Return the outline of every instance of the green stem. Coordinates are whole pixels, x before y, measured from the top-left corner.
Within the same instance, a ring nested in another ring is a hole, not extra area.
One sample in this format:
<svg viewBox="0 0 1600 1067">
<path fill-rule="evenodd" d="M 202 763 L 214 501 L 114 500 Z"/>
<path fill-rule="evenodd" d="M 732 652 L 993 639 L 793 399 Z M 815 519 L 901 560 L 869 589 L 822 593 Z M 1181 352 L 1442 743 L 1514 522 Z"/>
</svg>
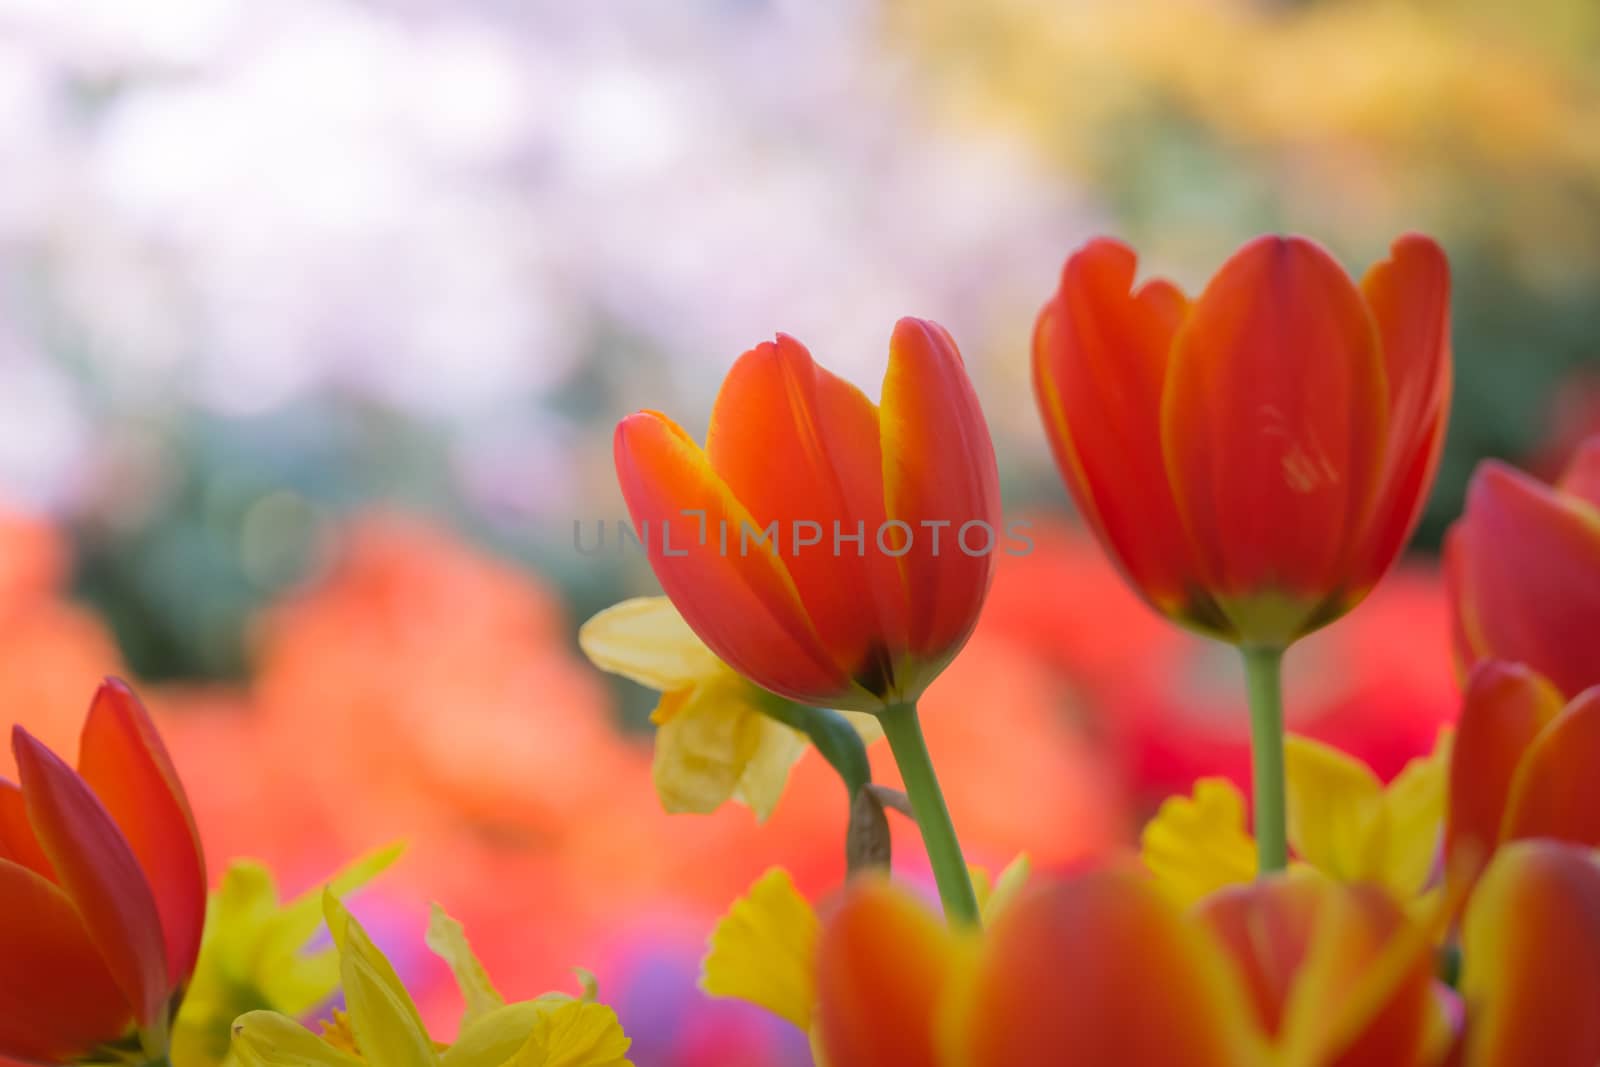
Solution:
<svg viewBox="0 0 1600 1067">
<path fill-rule="evenodd" d="M 805 734 L 838 775 L 845 786 L 850 800 L 871 781 L 871 768 L 866 748 L 854 726 L 839 712 L 827 708 L 806 706 L 768 694 L 762 708 L 767 715 Z"/>
<path fill-rule="evenodd" d="M 1281 668 L 1284 653 L 1281 648 L 1242 648 L 1245 663 L 1251 716 L 1252 740 L 1254 828 L 1261 875 L 1283 870 L 1287 866 L 1286 808 L 1283 703 Z"/>
<path fill-rule="evenodd" d="M 898 767 L 924 843 L 947 918 L 954 925 L 975 927 L 979 925 L 979 913 L 970 877 L 953 824 L 935 773 L 914 704 L 902 704 L 885 709 L 879 716 Z"/>
</svg>

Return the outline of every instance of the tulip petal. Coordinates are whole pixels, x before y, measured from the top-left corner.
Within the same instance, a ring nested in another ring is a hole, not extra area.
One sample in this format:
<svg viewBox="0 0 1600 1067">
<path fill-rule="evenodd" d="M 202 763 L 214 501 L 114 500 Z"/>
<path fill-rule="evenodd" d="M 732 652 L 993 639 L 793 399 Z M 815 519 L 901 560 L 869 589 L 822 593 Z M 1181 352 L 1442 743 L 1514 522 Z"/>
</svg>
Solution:
<svg viewBox="0 0 1600 1067">
<path fill-rule="evenodd" d="M 1168 1067 L 1179 1047 L 1186 1067 L 1242 1067 L 1262 1062 L 1245 992 L 1214 938 L 1192 921 L 1151 881 L 1128 871 L 1101 871 L 1024 895 L 996 921 L 968 991 L 969 1002 L 955 1005 L 950 1024 L 957 1062 L 974 1067 L 997 1067 L 1049 1063 L 1117 1064 L 1121 1067 Z"/>
<path fill-rule="evenodd" d="M 1248 244 L 1227 262 L 1199 297 L 1175 340 L 1161 409 L 1163 454 L 1179 513 L 1196 547 L 1202 575 L 1247 642 L 1283 644 L 1347 609 L 1357 591 L 1348 588 L 1353 530 L 1364 529 L 1375 504 L 1388 430 L 1388 390 L 1377 331 L 1356 286 L 1326 251 L 1302 238 L 1265 237 Z"/>
<path fill-rule="evenodd" d="M 0 858 L 0 986 L 0 1001 L 6 1008 L 0 1015 L 0 1057 L 46 1062 L 71 1062 L 98 1045 L 119 1039 L 131 1024 L 131 1011 L 71 901 L 60 889 L 32 870 Z"/>
<path fill-rule="evenodd" d="M 20 787 L 6 780 L 0 778 L 0 859 L 11 860 L 39 874 L 48 880 L 55 881 L 54 869 L 40 846 L 28 821 L 25 799 Z"/>
<path fill-rule="evenodd" d="M 160 913 L 167 954 L 167 973 L 174 984 L 186 983 L 198 954 L 206 904 L 206 877 L 200 842 L 188 803 L 170 759 L 145 709 L 125 683 L 110 679 L 97 691 L 83 729 L 78 772 L 112 817 L 140 863 Z"/>
<path fill-rule="evenodd" d="M 1498 658 L 1524 663 L 1545 676 L 1570 698 L 1600 680 L 1591 635 L 1600 613 L 1600 510 L 1575 496 L 1543 485 L 1510 467 L 1491 461 L 1480 465 L 1469 488 L 1465 513 L 1452 530 L 1450 567 L 1458 621 L 1467 652 L 1488 652 Z"/>
<path fill-rule="evenodd" d="M 633 519 L 641 530 L 652 566 L 665 591 L 696 633 L 723 661 L 758 684 L 796 700 L 827 704 L 826 695 L 852 691 L 851 679 L 832 660 L 814 630 L 776 546 L 758 536 L 764 531 L 711 467 L 703 451 L 677 425 L 657 412 L 642 412 L 621 421 L 615 435 L 615 458 L 619 481 Z M 705 512 L 706 544 L 698 543 L 699 520 L 684 510 Z M 728 529 L 728 551 L 722 551 L 718 530 Z"/>
<path fill-rule="evenodd" d="M 581 650 L 599 668 L 661 692 L 687 688 L 704 678 L 725 672 L 726 668 L 692 630 L 668 597 L 639 597 L 620 602 L 596 614 L 580 627 L 578 637 Z"/>
<path fill-rule="evenodd" d="M 1136 589 L 1164 613 L 1181 615 L 1204 627 L 1226 626 L 1195 580 L 1195 559 L 1169 486 L 1161 442 L 1160 413 L 1169 352 L 1188 308 L 1185 296 L 1171 284 L 1155 280 L 1134 291 L 1137 257 L 1133 250 L 1116 241 L 1097 238 L 1072 255 L 1066 263 L 1057 294 L 1040 314 L 1033 339 L 1033 372 L 1036 394 L 1056 459 L 1079 510 Z"/>
<path fill-rule="evenodd" d="M 889 517 L 908 524 L 915 532 L 908 551 L 898 560 L 908 604 L 911 653 L 934 661 L 922 671 L 926 681 L 954 656 L 971 633 L 986 594 L 1003 537 L 998 474 L 993 444 L 977 398 L 954 340 L 943 327 L 931 321 L 906 318 L 895 324 L 881 403 L 883 481 Z"/>
<path fill-rule="evenodd" d="M 1518 768 L 1539 734 L 1562 710 L 1562 697 L 1552 686 L 1525 666 L 1489 661 L 1479 666 L 1469 679 L 1453 746 L 1448 785 L 1449 808 L 1446 830 L 1447 871 L 1471 879 L 1482 869 L 1499 841 Z"/>
<path fill-rule="evenodd" d="M 1600 731 L 1600 686 L 1584 691 L 1550 722 L 1529 747 L 1510 786 L 1500 838 L 1505 841 L 1539 837 L 1556 839 L 1574 844 L 1600 847 Z"/>
<path fill-rule="evenodd" d="M 821 1043 L 829 1067 L 929 1067 L 937 1062 L 935 1032 L 939 999 L 956 957 L 952 933 L 919 901 L 881 878 L 864 878 L 851 887 L 838 909 L 824 925 L 817 947 L 816 982 Z"/>
<path fill-rule="evenodd" d="M 779 522 L 783 559 L 807 614 L 835 662 L 849 665 L 852 675 L 872 681 L 889 677 L 893 656 L 906 650 L 906 606 L 896 559 L 878 550 L 875 541 L 885 519 L 884 475 L 878 410 L 856 387 L 818 366 L 800 342 L 782 335 L 743 354 L 726 377 L 714 406 L 705 450 L 712 467 L 759 524 Z M 803 548 L 793 532 L 797 522 L 816 523 L 817 544 Z"/>
<path fill-rule="evenodd" d="M 1400 1067 L 1433 1063 L 1448 1035 L 1432 994 L 1431 931 L 1408 924 L 1398 904 L 1378 886 L 1343 884 L 1311 872 L 1298 872 L 1227 891 L 1203 903 L 1198 914 L 1222 939 L 1248 985 L 1262 1030 L 1273 1037 L 1281 1062 L 1349 1067 L 1372 1064 Z"/>
<path fill-rule="evenodd" d="M 1441 248 L 1433 240 L 1412 233 L 1394 241 L 1389 259 L 1374 265 L 1362 282 L 1363 294 L 1379 330 L 1389 390 L 1389 443 L 1368 545 L 1359 562 L 1363 573 L 1354 580 L 1359 587 L 1374 584 L 1393 562 L 1414 530 L 1438 465 L 1447 425 L 1452 376 L 1449 330 L 1450 277 L 1448 264 Z"/>
<path fill-rule="evenodd" d="M 13 748 L 20 774 L 30 822 L 67 895 L 71 898 L 116 984 L 126 998 L 141 1029 L 163 1022 L 170 992 L 164 937 L 156 901 L 136 856 L 113 819 L 83 780 L 68 766 L 19 726 L 13 730 Z"/>
<path fill-rule="evenodd" d="M 1600 507 L 1600 435 L 1594 435 L 1586 439 L 1579 447 L 1558 484 L 1558 488 L 1566 493 L 1579 498 L 1596 507 Z"/>
<path fill-rule="evenodd" d="M 1484 875 L 1473 895 L 1462 930 L 1463 966 L 1461 989 L 1468 1008 L 1465 1067 L 1592 1067 L 1600 1057 L 1600 927 L 1600 870 L 1586 850 L 1544 840 L 1507 845 Z"/>
<path fill-rule="evenodd" d="M 739 999 L 757 1005 L 789 1021 L 802 1031 L 810 1031 L 817 998 L 817 981 L 814 971 L 819 923 L 811 906 L 798 892 L 787 871 L 777 868 L 768 871 L 734 904 L 713 930 L 699 985 L 709 996 Z"/>
</svg>

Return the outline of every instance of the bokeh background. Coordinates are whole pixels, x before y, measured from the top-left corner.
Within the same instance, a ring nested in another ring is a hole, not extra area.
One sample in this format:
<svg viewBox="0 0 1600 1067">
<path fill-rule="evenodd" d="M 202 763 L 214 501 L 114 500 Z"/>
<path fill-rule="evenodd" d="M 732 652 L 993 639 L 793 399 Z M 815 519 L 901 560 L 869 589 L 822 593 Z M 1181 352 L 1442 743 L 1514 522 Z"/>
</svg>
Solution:
<svg viewBox="0 0 1600 1067">
<path fill-rule="evenodd" d="M 1154 802 L 1202 774 L 1245 770 L 1242 698 L 1232 658 L 1160 623 L 1131 598 L 1073 522 L 1028 397 L 1027 336 L 1069 250 L 1096 232 L 1124 236 L 1145 265 L 1195 290 L 1233 246 L 1266 229 L 1315 235 L 1358 273 L 1407 228 L 1438 236 L 1455 267 L 1456 404 L 1447 454 L 1411 560 L 1363 608 L 1291 655 L 1291 714 L 1298 728 L 1345 745 L 1391 775 L 1454 715 L 1456 693 L 1434 551 L 1476 461 L 1493 454 L 1548 475 L 1600 420 L 1600 12 L 1590 0 L 1071 0 L 472 0 L 161 0 L 0 0 L 0 695 L 7 714 L 68 751 L 98 675 L 129 675 L 157 709 L 197 809 L 212 863 L 258 855 L 301 888 L 360 850 L 405 837 L 410 855 L 363 899 L 362 910 L 448 1032 L 456 1005 L 419 938 L 430 898 L 460 916 L 506 993 L 570 986 L 570 965 L 594 967 L 633 1035 L 642 1067 L 803 1064 L 804 1043 L 742 1006 L 707 1002 L 693 987 L 696 959 L 713 919 L 766 865 L 784 863 L 818 896 L 840 878 L 843 793 L 810 755 L 768 825 L 733 807 L 707 818 L 661 815 L 649 785 L 648 693 L 595 673 L 575 650 L 576 623 L 615 599 L 656 589 L 638 555 L 575 552 L 574 526 L 623 516 L 609 461 L 614 420 L 644 405 L 702 426 L 722 371 L 739 352 L 781 328 L 872 391 L 897 316 L 936 317 L 961 341 L 997 435 L 1009 515 L 1035 521 L 1036 552 L 1005 562 L 977 638 L 927 701 L 928 731 L 973 859 L 995 866 L 1026 849 L 1041 867 L 1063 868 L 1130 841 Z M 902 869 L 919 877 L 914 835 L 901 827 Z"/>
</svg>

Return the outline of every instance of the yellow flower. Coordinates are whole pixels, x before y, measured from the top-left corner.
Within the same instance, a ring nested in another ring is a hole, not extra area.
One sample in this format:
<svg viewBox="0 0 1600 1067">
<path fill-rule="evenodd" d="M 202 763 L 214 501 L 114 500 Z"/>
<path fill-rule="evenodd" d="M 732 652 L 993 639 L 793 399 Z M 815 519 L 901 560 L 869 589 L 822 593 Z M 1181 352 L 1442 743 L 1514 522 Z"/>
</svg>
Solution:
<svg viewBox="0 0 1600 1067">
<path fill-rule="evenodd" d="M 771 715 L 786 702 L 745 680 L 722 662 L 696 636 L 665 596 L 626 600 L 593 616 L 579 631 L 579 644 L 595 666 L 661 692 L 661 698 L 651 717 L 657 728 L 653 777 L 662 806 L 669 812 L 710 813 L 732 798 L 748 805 L 760 821 L 770 815 L 781 795 L 790 769 L 806 748 L 806 736 Z M 875 718 L 866 714 L 845 713 L 867 742 L 882 734 Z"/>
<path fill-rule="evenodd" d="M 435 906 L 427 938 L 428 945 L 450 965 L 467 1005 L 456 1043 L 444 1047 L 430 1040 L 413 1001 L 388 961 L 331 891 L 323 896 L 323 912 L 334 941 L 347 1007 L 317 1036 L 282 1013 L 256 1010 L 240 1016 L 233 1026 L 233 1050 L 243 1067 L 472 1067 L 632 1067 L 625 1055 L 630 1045 L 612 1009 L 594 1002 L 593 979 L 583 974 L 584 994 L 579 998 L 553 992 L 530 1001 L 507 1004 L 492 984 L 457 924 Z"/>
<path fill-rule="evenodd" d="M 209 1067 L 228 1062 L 231 1024 L 243 1012 L 264 1008 L 299 1018 L 328 1002 L 339 985 L 339 959 L 332 947 L 307 953 L 305 947 L 321 925 L 321 886 L 282 904 L 271 872 L 257 863 L 242 861 L 232 864 L 209 899 L 207 919 L 195 972 L 174 1026 L 171 1057 L 175 1067 Z M 350 894 L 390 866 L 404 849 L 396 844 L 361 857 L 332 877 L 326 887 L 338 895 Z"/>
<path fill-rule="evenodd" d="M 1286 741 L 1288 840 L 1301 862 L 1341 881 L 1382 884 L 1402 903 L 1422 898 L 1436 862 L 1444 815 L 1450 736 L 1444 733 L 1432 754 L 1411 761 L 1387 787 L 1361 762 L 1329 746 L 1293 735 Z M 1256 874 L 1254 843 L 1246 829 L 1244 796 L 1224 779 L 1201 779 L 1192 796 L 1167 799 L 1142 833 L 1142 857 L 1147 867 L 1183 901 L 1191 904 L 1226 886 L 1252 881 Z"/>
<path fill-rule="evenodd" d="M 791 1023 L 811 1037 L 814 1055 L 818 1046 L 814 1015 L 818 997 L 815 969 L 816 945 L 821 924 L 811 904 L 799 893 L 787 871 L 773 867 L 757 880 L 745 896 L 737 899 L 713 930 L 702 966 L 699 986 L 709 996 L 742 1000 L 756 1005 Z M 985 924 L 990 922 L 1008 907 L 1025 885 L 1032 869 L 1026 854 L 1013 860 L 992 882 L 986 870 L 970 869 Z"/>
</svg>

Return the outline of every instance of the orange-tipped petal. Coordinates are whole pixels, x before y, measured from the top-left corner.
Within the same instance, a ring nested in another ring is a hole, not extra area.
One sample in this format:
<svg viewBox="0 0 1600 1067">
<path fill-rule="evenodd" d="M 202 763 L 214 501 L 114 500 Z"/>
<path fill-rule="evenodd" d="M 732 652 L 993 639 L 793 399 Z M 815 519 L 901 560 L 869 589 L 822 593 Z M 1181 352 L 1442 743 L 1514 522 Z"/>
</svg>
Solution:
<svg viewBox="0 0 1600 1067">
<path fill-rule="evenodd" d="M 1446 1037 L 1433 995 L 1430 933 L 1409 927 L 1400 908 L 1384 890 L 1374 885 L 1349 885 L 1308 872 L 1277 877 L 1226 891 L 1200 905 L 1199 915 L 1222 939 L 1249 983 L 1262 1029 L 1272 1036 L 1283 1062 L 1345 1067 L 1379 1064 L 1389 1067 L 1421 1067 L 1435 1063 Z"/>
<path fill-rule="evenodd" d="M 824 924 L 817 948 L 816 980 L 820 999 L 817 1020 L 828 1067 L 936 1067 L 937 1006 L 956 952 L 953 936 L 923 904 L 885 880 L 869 878 L 852 885 L 836 912 Z"/>
<path fill-rule="evenodd" d="M 129 1005 L 111 976 L 72 903 L 60 889 L 35 872 L 0 859 L 0 1004 L 0 1057 L 62 1064 L 82 1058 L 95 1046 L 121 1038 L 133 1019 Z"/>
<path fill-rule="evenodd" d="M 22 781 L 29 821 L 64 890 L 76 908 L 91 939 L 142 1028 L 156 1022 L 163 1014 L 173 987 L 169 984 L 163 931 L 154 895 L 134 854 L 113 819 L 82 779 L 66 764 L 18 726 L 13 730 L 13 748 Z"/>
<path fill-rule="evenodd" d="M 1177 507 L 1196 549 L 1201 572 L 1246 641 L 1284 643 L 1341 612 L 1352 602 L 1350 554 L 1359 547 L 1351 532 L 1366 529 L 1378 490 L 1388 433 L 1388 389 L 1377 330 L 1355 285 L 1326 251 L 1302 238 L 1263 237 L 1245 246 L 1226 263 L 1194 304 L 1173 345 L 1162 409 L 1163 452 Z"/>
<path fill-rule="evenodd" d="M 1411 233 L 1394 242 L 1389 259 L 1374 266 L 1362 282 L 1363 294 L 1379 330 L 1389 389 L 1389 437 L 1382 480 L 1368 544 L 1359 562 L 1362 572 L 1354 581 L 1359 587 L 1374 584 L 1395 560 L 1416 525 L 1439 462 L 1447 424 L 1452 375 L 1449 329 L 1450 271 L 1443 250 L 1429 238 Z"/>
<path fill-rule="evenodd" d="M 705 451 L 711 466 L 761 527 L 777 520 L 782 544 L 780 553 L 807 613 L 834 662 L 850 665 L 855 676 L 887 675 L 892 657 L 906 650 L 905 597 L 895 559 L 877 549 L 876 538 L 885 518 L 883 465 L 877 408 L 856 387 L 817 365 L 805 347 L 793 338 L 782 334 L 740 356 L 724 381 L 713 410 Z M 796 535 L 796 522 L 817 525 Z"/>
<path fill-rule="evenodd" d="M 1469 652 L 1525 663 L 1548 678 L 1569 697 L 1600 681 L 1600 659 L 1595 656 L 1592 636 L 1600 625 L 1600 510 L 1575 496 L 1543 485 L 1512 468 L 1490 461 L 1481 465 L 1472 480 L 1464 517 L 1453 527 L 1450 562 L 1458 623 Z"/>
<path fill-rule="evenodd" d="M 1186 1067 L 1242 1067 L 1259 1062 L 1260 1046 L 1253 1034 L 1247 997 L 1215 938 L 1188 917 L 1151 880 L 1127 871 L 1101 871 L 1024 895 L 1003 914 L 989 934 L 982 962 L 972 981 L 970 1003 L 957 1007 L 956 1062 L 973 1067 L 1015 1067 L 1020 1064 L 1116 1064 L 1120 1067 L 1170 1067 L 1179 1048 Z"/>
<path fill-rule="evenodd" d="M 1463 968 L 1461 988 L 1468 1009 L 1464 1067 L 1591 1067 L 1600 1061 L 1600 915 L 1600 873 L 1589 851 L 1546 840 L 1515 843 L 1502 850 L 1475 890 L 1463 927 Z"/>
<path fill-rule="evenodd" d="M 1445 846 L 1448 870 L 1471 877 L 1483 868 L 1500 839 L 1513 783 L 1526 753 L 1540 734 L 1562 709 L 1562 697 L 1550 684 L 1525 666 L 1488 660 L 1473 671 L 1468 683 L 1451 755 Z"/>
<path fill-rule="evenodd" d="M 1561 490 L 1600 508 L 1600 434 L 1588 438 L 1582 443 L 1571 460 L 1558 485 Z"/>
<path fill-rule="evenodd" d="M 622 492 L 662 587 L 699 637 L 729 665 L 764 687 L 803 702 L 828 703 L 826 697 L 851 691 L 850 679 L 830 658 L 813 629 L 782 560 L 771 543 L 758 539 L 761 528 L 710 466 L 703 451 L 675 423 L 656 412 L 640 412 L 621 421 L 615 434 L 615 461 Z M 708 537 L 699 543 L 699 518 L 684 511 L 704 511 Z M 723 552 L 719 531 L 729 529 L 729 549 Z"/>
<path fill-rule="evenodd" d="M 0 778 L 0 858 L 20 864 L 51 881 L 55 880 L 54 869 L 38 843 L 28 822 L 26 803 L 20 788 L 11 782 Z"/>
<path fill-rule="evenodd" d="M 888 517 L 910 525 L 914 535 L 908 551 L 899 559 L 908 605 L 910 652 L 941 664 L 957 652 L 974 627 L 992 575 L 995 557 L 1005 543 L 995 452 L 987 426 L 955 342 L 944 328 L 930 321 L 908 318 L 898 321 L 892 336 L 881 406 L 884 478 Z"/>
<path fill-rule="evenodd" d="M 1600 686 L 1581 694 L 1545 728 L 1528 749 L 1510 787 L 1501 834 L 1503 840 L 1543 837 L 1600 848 Z"/>
<path fill-rule="evenodd" d="M 78 773 L 107 809 L 138 859 L 157 903 L 166 942 L 168 975 L 176 983 L 184 983 L 195 965 L 206 908 L 206 877 L 200 843 L 184 791 L 153 723 L 137 698 L 124 683 L 110 679 L 96 693 L 83 730 Z"/>
<path fill-rule="evenodd" d="M 1033 339 L 1033 372 L 1036 396 L 1056 459 L 1078 508 L 1134 587 L 1160 611 L 1185 617 L 1203 627 L 1224 624 L 1195 579 L 1196 562 L 1170 490 L 1161 443 L 1160 412 L 1169 352 L 1188 308 L 1184 294 L 1168 283 L 1155 280 L 1134 291 L 1137 255 L 1120 242 L 1099 238 L 1073 254 L 1064 266 L 1059 291 L 1040 314 Z"/>
<path fill-rule="evenodd" d="M 1310 873 L 1276 877 L 1271 880 L 1229 887 L 1203 900 L 1194 912 L 1220 939 L 1245 980 L 1261 1031 L 1273 1039 L 1278 1038 L 1295 976 L 1305 959 L 1328 882 Z"/>
</svg>

